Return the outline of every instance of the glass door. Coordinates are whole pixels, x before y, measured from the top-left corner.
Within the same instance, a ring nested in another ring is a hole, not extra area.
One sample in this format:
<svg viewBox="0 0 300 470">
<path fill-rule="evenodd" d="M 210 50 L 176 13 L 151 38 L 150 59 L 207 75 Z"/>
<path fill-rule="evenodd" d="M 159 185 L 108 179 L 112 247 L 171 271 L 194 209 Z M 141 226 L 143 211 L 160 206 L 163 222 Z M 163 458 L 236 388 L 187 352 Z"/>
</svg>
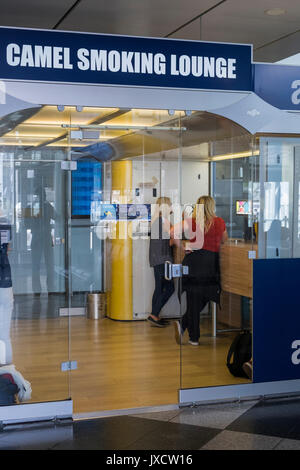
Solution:
<svg viewBox="0 0 300 470">
<path fill-rule="evenodd" d="M 69 363 L 69 318 L 64 314 L 68 307 L 68 300 L 65 295 L 67 278 L 66 263 L 66 236 L 65 217 L 66 213 L 65 176 L 62 163 L 67 160 L 68 146 L 61 123 L 68 122 L 68 109 L 61 112 L 54 106 L 43 106 L 24 112 L 20 111 L 3 118 L 0 149 L 0 231 L 1 235 L 0 336 L 0 380 L 4 373 L 9 373 L 18 384 L 20 391 L 13 397 L 17 404 L 66 400 L 70 398 Z"/>
<path fill-rule="evenodd" d="M 180 315 L 180 304 L 177 287 L 174 282 L 165 280 L 164 262 L 172 251 L 170 244 L 170 225 L 174 206 L 180 206 L 181 162 L 181 135 L 180 114 L 164 110 L 100 108 L 85 108 L 72 112 L 69 133 L 71 156 L 73 167 L 70 171 L 70 211 L 69 216 L 71 285 L 70 290 L 70 311 L 72 328 L 71 357 L 78 362 L 78 368 L 72 374 L 72 393 L 75 413 L 164 405 L 177 403 L 180 383 L 180 350 L 174 339 L 172 322 Z M 161 240 L 156 238 L 154 219 L 163 212 L 167 228 L 163 242 L 165 251 L 155 253 Z"/>
<path fill-rule="evenodd" d="M 227 365 L 229 349 L 235 337 L 244 329 L 251 330 L 252 286 L 252 257 L 256 257 L 256 242 L 252 210 L 253 188 L 257 188 L 253 183 L 253 168 L 255 157 L 252 148 L 252 137 L 236 124 L 222 117 L 202 112 L 194 112 L 182 120 L 182 125 L 187 129 L 182 134 L 182 167 L 186 169 L 188 164 L 193 165 L 194 170 L 191 175 L 188 171 L 182 172 L 182 188 L 188 188 L 191 213 L 186 215 L 187 237 L 193 243 L 185 242 L 185 252 L 183 261 L 182 294 L 182 317 L 178 329 L 178 338 L 181 343 L 181 390 L 195 389 L 245 383 L 250 383 L 247 376 L 233 376 Z M 195 401 L 201 400 L 195 391 Z M 191 228 L 192 238 L 189 232 Z"/>
<path fill-rule="evenodd" d="M 65 293 L 67 275 L 65 267 L 65 214 L 64 175 L 60 161 L 37 162 L 27 161 L 15 161 L 13 165 L 14 177 L 14 219 L 12 223 L 12 241 L 9 253 L 14 299 L 14 307 L 12 324 L 13 355 L 16 366 L 32 384 L 32 401 L 55 401 L 70 397 L 69 380 L 68 372 L 64 372 L 64 364 L 68 364 L 69 352 L 69 321 L 63 314 L 68 305 Z M 49 377 L 53 378 L 53 384 L 49 388 Z"/>
</svg>

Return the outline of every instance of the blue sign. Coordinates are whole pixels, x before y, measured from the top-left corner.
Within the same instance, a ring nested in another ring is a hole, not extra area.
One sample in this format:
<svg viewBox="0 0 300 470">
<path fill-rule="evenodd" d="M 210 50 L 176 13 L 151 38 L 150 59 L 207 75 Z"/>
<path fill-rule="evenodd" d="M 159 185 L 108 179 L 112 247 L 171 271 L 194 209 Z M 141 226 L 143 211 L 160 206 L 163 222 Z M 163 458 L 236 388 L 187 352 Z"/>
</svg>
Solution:
<svg viewBox="0 0 300 470">
<path fill-rule="evenodd" d="M 253 382 L 262 382 L 300 379 L 300 308 L 299 297 L 300 275 L 300 259 L 262 259 L 253 261 Z"/>
<path fill-rule="evenodd" d="M 11 28 L 0 27 L 0 79 L 8 79 L 79 83 L 145 86 L 248 91 L 252 90 L 252 45 L 246 45 L 165 39 L 115 36 L 83 33 Z"/>
<path fill-rule="evenodd" d="M 254 64 L 254 92 L 265 101 L 277 108 L 285 110 L 300 110 L 300 67 L 294 66 L 271 64 Z"/>
</svg>

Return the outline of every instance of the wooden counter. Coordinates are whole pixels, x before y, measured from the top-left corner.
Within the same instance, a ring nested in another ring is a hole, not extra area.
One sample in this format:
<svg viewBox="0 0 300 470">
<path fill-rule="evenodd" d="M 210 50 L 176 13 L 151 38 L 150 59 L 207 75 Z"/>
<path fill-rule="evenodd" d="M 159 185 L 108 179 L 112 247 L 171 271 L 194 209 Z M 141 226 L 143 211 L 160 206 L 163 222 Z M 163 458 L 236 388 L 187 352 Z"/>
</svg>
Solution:
<svg viewBox="0 0 300 470">
<path fill-rule="evenodd" d="M 228 292 L 242 296 L 252 298 L 252 259 L 249 259 L 248 254 L 249 251 L 255 251 L 257 256 L 257 244 L 241 241 L 229 240 L 223 245 L 221 245 L 220 256 L 221 282 L 222 290 Z"/>
</svg>

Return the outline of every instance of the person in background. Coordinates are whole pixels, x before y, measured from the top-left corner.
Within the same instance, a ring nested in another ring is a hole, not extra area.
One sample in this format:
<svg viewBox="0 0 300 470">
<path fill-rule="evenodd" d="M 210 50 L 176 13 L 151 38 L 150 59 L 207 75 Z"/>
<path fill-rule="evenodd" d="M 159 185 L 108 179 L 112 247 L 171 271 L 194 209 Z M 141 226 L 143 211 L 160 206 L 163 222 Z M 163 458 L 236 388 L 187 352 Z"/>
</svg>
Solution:
<svg viewBox="0 0 300 470">
<path fill-rule="evenodd" d="M 156 208 L 151 225 L 151 233 L 149 255 L 150 266 L 154 268 L 155 288 L 152 299 L 152 311 L 147 320 L 152 326 L 165 327 L 167 322 L 160 318 L 160 311 L 175 291 L 173 279 L 170 281 L 165 279 L 165 261 L 173 262 L 172 249 L 170 242 L 170 235 L 171 225 L 170 221 L 171 207 L 172 206 L 171 201 L 168 197 L 159 197 L 156 202 Z"/>
<path fill-rule="evenodd" d="M 191 219 L 185 220 L 183 224 L 183 230 L 187 240 L 183 242 L 185 251 L 185 255 L 182 264 L 188 267 L 189 274 L 182 277 L 182 292 L 186 291 L 187 301 L 187 309 L 180 322 L 174 321 L 176 343 L 181 344 L 184 332 L 188 329 L 189 337 L 189 344 L 195 346 L 199 346 L 200 330 L 200 313 L 209 301 L 213 301 L 219 304 L 221 288 L 220 283 L 219 256 L 220 245 L 225 242 L 228 237 L 224 220 L 215 214 L 215 204 L 214 199 L 210 196 L 205 195 L 198 198 L 197 203 L 193 211 Z"/>
<path fill-rule="evenodd" d="M 13 355 L 10 332 L 13 309 L 13 293 L 11 269 L 8 256 L 9 244 L 11 241 L 11 226 L 6 217 L 0 216 L 0 380 L 6 384 L 5 390 L 8 391 L 7 384 L 9 384 L 9 391 L 13 387 L 17 398 L 19 402 L 27 401 L 31 399 L 32 390 L 31 385 L 15 367 L 13 363 Z M 2 399 L 8 399 L 2 388 Z M 8 404 L 4 400 L 1 404 Z"/>
<path fill-rule="evenodd" d="M 51 228 L 55 226 L 50 223 L 58 218 L 54 208 L 47 199 L 45 189 L 41 186 L 36 186 L 34 190 L 34 202 L 30 210 L 30 216 L 25 218 L 25 227 L 31 230 L 32 237 L 31 244 L 32 270 L 32 288 L 34 295 L 38 296 L 42 293 L 41 270 L 42 258 L 44 257 L 46 276 L 46 285 L 47 293 L 53 293 L 55 289 L 54 284 L 54 242 L 52 238 Z"/>
<path fill-rule="evenodd" d="M 10 332 L 13 307 L 13 291 L 12 284 L 11 269 L 8 257 L 9 244 L 11 236 L 11 227 L 8 223 L 5 217 L 0 217 L 0 364 L 3 365 L 12 363 L 12 348 L 10 336 Z"/>
</svg>

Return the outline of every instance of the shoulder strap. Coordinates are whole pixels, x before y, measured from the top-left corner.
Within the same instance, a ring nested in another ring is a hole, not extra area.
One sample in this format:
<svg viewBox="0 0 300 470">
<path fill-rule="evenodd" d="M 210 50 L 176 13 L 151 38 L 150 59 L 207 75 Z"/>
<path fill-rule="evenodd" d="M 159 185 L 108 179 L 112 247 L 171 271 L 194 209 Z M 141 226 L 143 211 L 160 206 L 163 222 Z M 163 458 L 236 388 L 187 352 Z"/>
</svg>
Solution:
<svg viewBox="0 0 300 470">
<path fill-rule="evenodd" d="M 238 334 L 233 341 L 228 352 L 227 359 L 227 365 L 230 364 L 230 361 L 233 354 L 236 348 L 236 346 L 240 339 L 240 334 Z"/>
</svg>

